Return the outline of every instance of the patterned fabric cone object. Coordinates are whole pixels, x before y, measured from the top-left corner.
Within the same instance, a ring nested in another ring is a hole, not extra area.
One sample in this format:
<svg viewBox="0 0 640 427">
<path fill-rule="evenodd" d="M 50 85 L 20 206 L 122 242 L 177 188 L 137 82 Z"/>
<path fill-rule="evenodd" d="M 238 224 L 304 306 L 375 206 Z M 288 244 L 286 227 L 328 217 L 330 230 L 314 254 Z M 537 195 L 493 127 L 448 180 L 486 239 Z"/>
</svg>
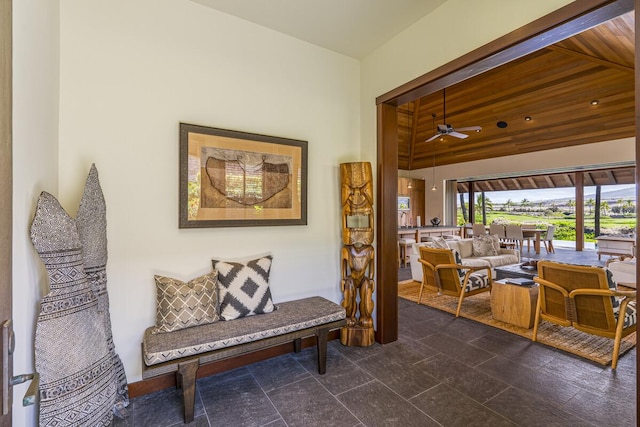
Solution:
<svg viewBox="0 0 640 427">
<path fill-rule="evenodd" d="M 85 273 L 80 239 L 75 222 L 64 210 L 51 194 L 43 192 L 38 199 L 35 216 L 31 226 L 31 239 L 46 268 L 50 283 L 49 293 L 42 298 L 35 334 L 35 366 L 40 375 L 40 426 L 109 426 L 113 418 L 113 409 L 116 397 L 117 381 L 103 317 L 98 310 L 98 302 Z"/>
<path fill-rule="evenodd" d="M 107 289 L 107 278 L 106 269 L 107 257 L 106 204 L 99 181 L 98 172 L 93 163 L 87 178 L 84 191 L 76 218 L 76 224 L 82 246 L 82 251 L 84 263 L 84 269 L 94 294 L 98 301 L 98 313 L 104 324 L 107 336 L 107 344 L 113 361 L 118 383 L 117 395 L 114 409 L 114 413 L 120 417 L 124 417 L 128 415 L 125 408 L 129 405 L 128 386 L 123 364 L 115 350 L 110 319 L 109 300 Z"/>
</svg>

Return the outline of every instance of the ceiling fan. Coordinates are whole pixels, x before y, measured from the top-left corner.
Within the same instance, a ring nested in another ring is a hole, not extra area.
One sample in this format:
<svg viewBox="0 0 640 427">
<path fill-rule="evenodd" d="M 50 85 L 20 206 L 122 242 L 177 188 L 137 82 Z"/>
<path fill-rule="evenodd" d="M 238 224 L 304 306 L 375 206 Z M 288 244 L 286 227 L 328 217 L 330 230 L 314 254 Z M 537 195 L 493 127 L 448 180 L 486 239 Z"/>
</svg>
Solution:
<svg viewBox="0 0 640 427">
<path fill-rule="evenodd" d="M 467 131 L 471 131 L 480 132 L 483 128 L 479 126 L 471 126 L 458 128 L 454 128 L 451 124 L 446 124 L 446 96 L 445 89 L 443 89 L 443 120 L 444 124 L 437 124 L 437 132 L 431 137 L 424 142 L 429 142 L 437 138 L 441 138 L 447 135 L 462 139 L 466 139 L 469 135 L 460 132 Z M 433 115 L 435 122 L 435 112 Z"/>
</svg>

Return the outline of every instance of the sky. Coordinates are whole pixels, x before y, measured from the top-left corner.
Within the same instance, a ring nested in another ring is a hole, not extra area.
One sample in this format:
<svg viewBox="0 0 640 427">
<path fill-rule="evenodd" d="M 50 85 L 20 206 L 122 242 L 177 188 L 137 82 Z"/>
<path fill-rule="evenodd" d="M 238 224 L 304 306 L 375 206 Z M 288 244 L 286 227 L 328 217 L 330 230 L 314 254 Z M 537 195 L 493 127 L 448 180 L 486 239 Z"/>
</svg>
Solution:
<svg viewBox="0 0 640 427">
<path fill-rule="evenodd" d="M 539 189 L 541 190 L 526 190 L 504 191 L 485 192 L 485 196 L 489 198 L 494 203 L 504 203 L 510 198 L 513 203 L 519 203 L 525 198 L 531 202 L 575 197 L 575 188 L 567 187 L 569 188 Z M 604 193 L 628 188 L 632 189 L 636 186 L 632 185 L 620 185 L 602 186 L 602 192 Z M 595 193 L 595 187 L 585 187 L 585 197 L 594 197 Z"/>
</svg>

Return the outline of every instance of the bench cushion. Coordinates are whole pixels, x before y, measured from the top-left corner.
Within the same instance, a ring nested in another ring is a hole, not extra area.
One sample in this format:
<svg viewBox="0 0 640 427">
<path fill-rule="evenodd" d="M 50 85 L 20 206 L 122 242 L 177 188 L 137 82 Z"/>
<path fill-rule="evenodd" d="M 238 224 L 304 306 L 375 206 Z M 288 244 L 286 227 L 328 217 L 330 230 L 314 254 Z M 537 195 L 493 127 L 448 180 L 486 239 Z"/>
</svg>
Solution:
<svg viewBox="0 0 640 427">
<path fill-rule="evenodd" d="M 343 307 L 322 297 L 311 297 L 307 298 L 276 304 L 277 309 L 270 313 L 245 317 L 229 321 L 212 323 L 161 334 L 153 334 L 154 327 L 146 328 L 142 345 L 145 365 L 150 366 L 168 361 L 276 336 L 344 319 L 346 315 Z"/>
</svg>

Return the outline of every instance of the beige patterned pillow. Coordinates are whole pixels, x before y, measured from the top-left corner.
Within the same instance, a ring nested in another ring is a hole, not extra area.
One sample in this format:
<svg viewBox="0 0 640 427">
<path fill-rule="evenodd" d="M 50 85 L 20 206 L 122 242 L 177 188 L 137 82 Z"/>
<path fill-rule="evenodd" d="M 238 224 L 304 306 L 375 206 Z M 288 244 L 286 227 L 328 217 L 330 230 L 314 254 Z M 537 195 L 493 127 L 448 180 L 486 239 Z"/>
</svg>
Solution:
<svg viewBox="0 0 640 427">
<path fill-rule="evenodd" d="M 156 332 L 169 332 L 194 326 L 216 322 L 219 318 L 217 307 L 217 270 L 192 280 L 187 283 L 172 278 L 155 275 L 157 303 L 156 312 Z"/>
<path fill-rule="evenodd" d="M 494 243 L 492 236 L 486 235 L 482 235 L 478 236 L 473 236 L 473 257 L 490 256 L 496 256 L 498 253 L 495 248 Z"/>
</svg>

